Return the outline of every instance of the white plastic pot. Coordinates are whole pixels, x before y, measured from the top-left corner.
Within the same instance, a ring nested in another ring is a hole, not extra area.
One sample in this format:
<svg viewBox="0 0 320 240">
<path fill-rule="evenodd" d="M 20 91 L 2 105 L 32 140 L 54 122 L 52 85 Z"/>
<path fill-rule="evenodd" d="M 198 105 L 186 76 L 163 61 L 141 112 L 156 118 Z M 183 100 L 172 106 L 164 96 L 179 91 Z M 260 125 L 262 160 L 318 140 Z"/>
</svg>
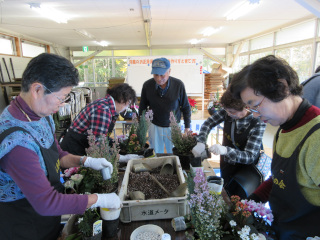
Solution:
<svg viewBox="0 0 320 240">
<path fill-rule="evenodd" d="M 119 218 L 121 210 L 121 208 L 117 209 L 100 208 L 100 214 L 102 219 L 105 220 L 114 220 L 118 218 Z"/>
</svg>

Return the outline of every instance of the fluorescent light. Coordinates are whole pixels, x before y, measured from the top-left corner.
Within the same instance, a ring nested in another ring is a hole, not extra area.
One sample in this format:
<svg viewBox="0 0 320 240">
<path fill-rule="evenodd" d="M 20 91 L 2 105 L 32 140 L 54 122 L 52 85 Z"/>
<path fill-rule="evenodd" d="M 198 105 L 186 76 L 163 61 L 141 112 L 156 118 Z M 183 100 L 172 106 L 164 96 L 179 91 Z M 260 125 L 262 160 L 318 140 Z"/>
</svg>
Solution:
<svg viewBox="0 0 320 240">
<path fill-rule="evenodd" d="M 222 29 L 222 27 L 215 28 L 211 27 L 206 28 L 203 32 L 202 31 L 203 36 L 210 36 Z"/>
<path fill-rule="evenodd" d="M 99 41 L 101 42 L 96 41 L 94 42 L 104 47 L 108 46 L 110 44 L 106 41 Z"/>
<path fill-rule="evenodd" d="M 75 31 L 80 35 L 83 37 L 90 39 L 95 39 L 95 37 L 91 34 L 86 31 L 87 30 L 81 29 L 74 29 L 74 31 Z"/>
<path fill-rule="evenodd" d="M 191 39 L 190 41 L 191 45 L 192 43 L 193 45 L 198 43 L 202 41 L 202 39 L 197 40 L 199 39 Z"/>
<path fill-rule="evenodd" d="M 260 2 L 260 0 L 246 0 L 237 5 L 226 14 L 227 21 L 228 20 L 235 20 L 251 11 L 258 6 L 259 6 Z"/>
<path fill-rule="evenodd" d="M 40 6 L 40 3 L 29 3 L 30 7 L 31 8 L 43 16 L 57 22 L 58 23 L 67 23 L 67 22 L 69 19 L 70 18 L 66 15 L 52 8 L 45 6 Z"/>
</svg>

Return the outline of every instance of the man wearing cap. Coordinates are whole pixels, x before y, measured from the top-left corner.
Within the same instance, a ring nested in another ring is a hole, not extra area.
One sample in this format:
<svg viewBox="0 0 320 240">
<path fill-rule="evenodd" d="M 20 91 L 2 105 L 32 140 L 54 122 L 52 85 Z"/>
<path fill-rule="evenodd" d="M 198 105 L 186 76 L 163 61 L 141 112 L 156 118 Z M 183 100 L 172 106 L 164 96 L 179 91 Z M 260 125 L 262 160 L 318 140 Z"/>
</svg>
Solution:
<svg viewBox="0 0 320 240">
<path fill-rule="evenodd" d="M 165 58 L 158 58 L 153 60 L 151 73 L 154 77 L 146 81 L 143 85 L 139 109 L 139 115 L 149 107 L 153 112 L 153 119 L 149 131 L 149 139 L 150 147 L 154 149 L 156 153 L 164 153 L 164 146 L 167 153 L 172 153 L 173 143 L 170 141 L 171 137 L 171 133 L 169 117 L 172 110 L 177 117 L 177 121 L 180 121 L 182 112 L 185 126 L 185 131 L 189 131 L 191 119 L 191 110 L 185 89 L 184 83 L 178 79 L 170 76 L 171 69 L 170 68 L 170 61 Z"/>
</svg>

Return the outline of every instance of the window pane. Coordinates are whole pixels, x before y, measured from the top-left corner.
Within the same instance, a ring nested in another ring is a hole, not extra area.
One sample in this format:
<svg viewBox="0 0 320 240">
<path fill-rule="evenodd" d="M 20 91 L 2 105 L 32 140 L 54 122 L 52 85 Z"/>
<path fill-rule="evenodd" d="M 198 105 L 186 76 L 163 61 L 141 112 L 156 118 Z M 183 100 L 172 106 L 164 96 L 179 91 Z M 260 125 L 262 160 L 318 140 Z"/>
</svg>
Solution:
<svg viewBox="0 0 320 240">
<path fill-rule="evenodd" d="M 0 53 L 4 54 L 13 55 L 14 55 L 13 46 L 13 39 L 11 38 L 12 39 L 4 38 L 0 38 Z"/>
<path fill-rule="evenodd" d="M 33 57 L 37 56 L 42 53 L 45 53 L 46 51 L 46 47 L 42 45 L 32 44 L 24 42 L 23 41 L 21 45 L 22 49 L 22 55 L 25 57 Z"/>
<path fill-rule="evenodd" d="M 251 50 L 255 50 L 264 48 L 271 47 L 273 44 L 273 34 L 270 34 L 254 39 L 251 40 L 251 47 L 250 45 Z"/>
<path fill-rule="evenodd" d="M 126 78 L 127 74 L 127 58 L 125 59 L 115 59 L 115 77 L 121 77 Z"/>
<path fill-rule="evenodd" d="M 294 42 L 306 39 L 313 38 L 315 29 L 314 25 L 314 21 L 310 21 L 291 27 L 285 28 L 281 30 L 276 33 L 276 45 L 286 44 L 287 43 Z"/>
<path fill-rule="evenodd" d="M 309 45 L 305 45 L 289 48 L 278 50 L 276 52 L 276 56 L 280 57 L 287 61 L 289 64 L 297 73 L 298 74 L 300 83 L 307 79 L 312 75 L 311 70 L 311 55 L 312 47 L 310 43 Z"/>
<path fill-rule="evenodd" d="M 147 49 L 143 50 L 114 50 L 114 56 L 146 56 L 150 55 L 150 51 Z"/>
<path fill-rule="evenodd" d="M 317 43 L 317 48 L 316 57 L 315 70 L 316 70 L 319 65 L 320 67 L 320 43 Z"/>
<path fill-rule="evenodd" d="M 233 67 L 234 72 L 237 72 L 241 70 L 241 69 L 247 65 L 248 65 L 248 60 L 249 56 L 247 55 L 243 55 L 245 56 L 238 56 L 240 57 L 236 59 L 235 63 L 234 68 Z"/>
<path fill-rule="evenodd" d="M 255 54 L 251 54 L 250 57 L 250 64 L 257 60 L 258 59 L 259 59 L 268 55 L 272 54 L 272 51 L 267 51 L 269 52 L 263 52 Z"/>
<path fill-rule="evenodd" d="M 239 44 L 237 44 L 233 46 L 233 54 L 236 54 L 239 46 Z"/>
<path fill-rule="evenodd" d="M 248 41 L 244 42 L 244 44 L 242 46 L 241 53 L 249 51 L 249 41 Z"/>
</svg>

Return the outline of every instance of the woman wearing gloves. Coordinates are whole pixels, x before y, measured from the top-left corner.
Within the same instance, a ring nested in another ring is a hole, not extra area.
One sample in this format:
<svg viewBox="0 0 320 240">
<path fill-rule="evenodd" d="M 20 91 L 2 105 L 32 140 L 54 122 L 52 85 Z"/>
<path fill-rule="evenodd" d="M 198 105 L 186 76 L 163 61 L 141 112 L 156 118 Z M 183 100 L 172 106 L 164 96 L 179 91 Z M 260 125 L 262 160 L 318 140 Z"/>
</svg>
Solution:
<svg viewBox="0 0 320 240">
<path fill-rule="evenodd" d="M 236 98 L 241 98 L 257 118 L 273 126 L 280 126 L 274 138 L 273 149 L 273 156 L 271 168 L 271 177 L 262 183 L 249 198 L 258 201 L 269 202 L 274 218 L 272 226 L 276 233 L 276 239 L 283 240 L 292 239 L 296 240 L 314 236 L 320 236 L 319 220 L 320 212 L 320 160 L 319 156 L 320 150 L 320 109 L 301 97 L 302 90 L 297 73 L 283 59 L 270 55 L 257 60 L 244 68 L 234 76 L 231 86 L 232 92 Z"/>
<path fill-rule="evenodd" d="M 192 151 L 195 157 L 199 157 L 205 149 L 205 144 L 207 140 L 207 137 L 211 130 L 213 128 L 223 122 L 224 122 L 223 139 L 222 145 L 218 144 L 215 144 L 209 148 L 209 151 L 216 155 L 220 155 L 220 164 L 221 176 L 224 180 L 224 185 L 227 185 L 239 167 L 243 164 L 250 164 L 258 162 L 263 135 L 266 127 L 266 124 L 253 117 L 252 113 L 246 110 L 245 105 L 241 100 L 234 98 L 228 88 L 221 98 L 222 109 L 216 112 L 204 122 L 197 137 L 198 142 Z M 232 131 L 234 136 L 234 144 L 232 140 Z M 236 193 L 229 192 L 229 196 Z"/>
<path fill-rule="evenodd" d="M 65 168 L 74 167 L 82 165 L 98 170 L 109 167 L 112 172 L 112 165 L 105 159 L 96 159 L 88 157 L 81 157 L 62 151 L 57 142 L 55 135 L 54 123 L 51 114 L 55 113 L 65 101 L 72 87 L 78 84 L 78 72 L 71 62 L 64 58 L 56 55 L 44 53 L 32 59 L 23 73 L 21 91 L 18 97 L 11 101 L 10 105 L 4 110 L 0 117 L 0 239 L 37 239 L 41 240 L 56 239 L 60 232 L 61 214 L 82 214 L 88 207 L 120 208 L 121 202 L 116 194 L 67 195 L 63 193 L 64 188 L 60 181 L 60 167 Z"/>
</svg>

